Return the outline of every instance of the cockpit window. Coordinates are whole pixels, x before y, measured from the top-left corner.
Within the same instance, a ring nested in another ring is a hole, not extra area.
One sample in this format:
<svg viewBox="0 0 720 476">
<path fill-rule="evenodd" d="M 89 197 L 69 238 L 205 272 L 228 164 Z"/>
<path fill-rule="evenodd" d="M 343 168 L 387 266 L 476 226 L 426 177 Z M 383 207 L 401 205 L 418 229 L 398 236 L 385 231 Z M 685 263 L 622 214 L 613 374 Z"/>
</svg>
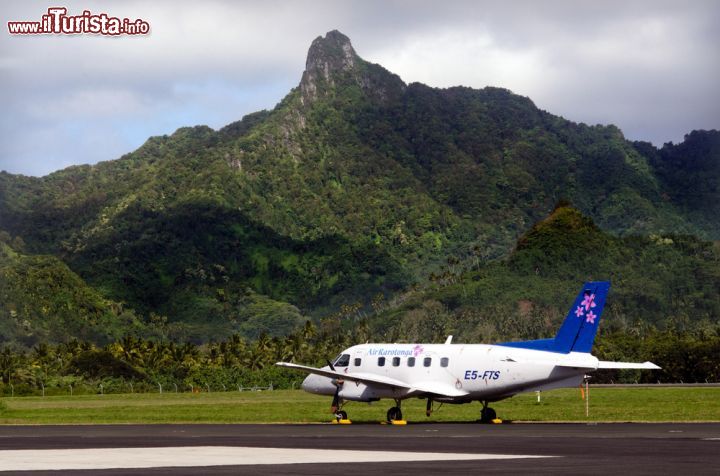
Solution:
<svg viewBox="0 0 720 476">
<path fill-rule="evenodd" d="M 348 367 L 350 362 L 350 354 L 340 354 L 336 359 L 334 363 L 335 368 L 336 367 Z"/>
</svg>

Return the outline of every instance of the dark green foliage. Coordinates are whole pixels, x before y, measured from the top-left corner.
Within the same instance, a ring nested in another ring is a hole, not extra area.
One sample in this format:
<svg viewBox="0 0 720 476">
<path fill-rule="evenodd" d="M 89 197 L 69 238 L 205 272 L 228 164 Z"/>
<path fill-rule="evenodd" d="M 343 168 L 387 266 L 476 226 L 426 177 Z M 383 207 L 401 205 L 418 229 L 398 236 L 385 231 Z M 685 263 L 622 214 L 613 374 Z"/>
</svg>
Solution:
<svg viewBox="0 0 720 476">
<path fill-rule="evenodd" d="M 636 148 L 648 154 L 660 180 L 666 198 L 679 205 L 689 214 L 692 220 L 713 231 L 714 236 L 717 236 L 720 210 L 720 131 L 713 130 L 709 131 L 694 131 L 685 136 L 685 141 L 678 145 L 666 144 L 658 151 L 647 144 L 636 144 Z"/>
<path fill-rule="evenodd" d="M 262 123 L 266 120 L 270 113 L 269 111 L 263 110 L 249 114 L 248 114 L 239 121 L 229 124 L 219 130 L 220 135 L 225 139 L 230 139 L 239 138 L 249 133 L 252 128 Z"/>
<path fill-rule="evenodd" d="M 559 327 L 575 294 L 582 282 L 589 280 L 611 280 L 612 286 L 602 326 L 607 329 L 644 335 L 654 329 L 682 332 L 717 332 L 720 313 L 720 248 L 715 244 L 687 236 L 614 237 L 601 231 L 591 220 L 572 208 L 560 206 L 546 219 L 538 223 L 518 241 L 518 245 L 508 260 L 481 265 L 462 266 L 459 260 L 449 261 L 442 271 L 431 276 L 432 284 L 422 292 L 409 292 L 394 306 L 390 306 L 373 319 L 373 328 L 386 334 L 388 340 L 441 341 L 449 333 L 466 342 L 493 342 L 511 339 L 528 339 L 552 337 Z"/>
<path fill-rule="evenodd" d="M 124 313 L 119 305 L 102 297 L 97 291 L 87 286 L 85 282 L 59 259 L 49 256 L 28 256 L 17 253 L 4 243 L 0 242 L 0 342 L 21 342 L 29 346 L 39 342 L 63 342 L 73 337 L 98 342 L 107 342 L 135 329 L 138 325 L 133 313 Z"/>
<path fill-rule="evenodd" d="M 364 292 L 375 289 L 390 278 L 393 286 L 402 286 L 403 279 L 396 265 L 376 247 L 366 245 L 361 248 L 335 236 L 309 241 L 300 241 L 279 235 L 269 228 L 255 224 L 241 213 L 206 204 L 187 205 L 174 209 L 166 209 L 162 213 L 130 207 L 118 216 L 112 235 L 99 234 L 69 261 L 93 285 L 99 288 L 118 290 L 112 296 L 146 315 L 153 312 L 170 317 L 170 322 L 183 322 L 189 338 L 202 341 L 223 337 L 239 330 L 248 337 L 256 337 L 263 329 L 273 335 L 285 335 L 304 320 L 299 309 L 280 301 L 289 301 L 306 308 L 331 301 L 334 294 L 341 292 Z"/>
<path fill-rule="evenodd" d="M 89 379 L 116 378 L 133 379 L 142 380 L 144 375 L 127 363 L 117 358 L 111 352 L 104 350 L 89 350 L 81 353 L 72 359 L 68 365 L 67 370 L 71 373 L 77 374 Z"/>
<path fill-rule="evenodd" d="M 536 224 L 524 235 L 520 238 L 510 261 L 512 267 L 524 274 L 534 273 L 539 274 L 541 270 L 567 268 L 570 273 L 572 269 L 583 269 L 590 270 L 596 267 L 596 260 L 601 249 L 604 254 L 614 245 L 613 240 L 610 236 L 601 232 L 591 219 L 583 215 L 576 209 L 569 207 L 557 207 L 548 218 Z"/>
<path fill-rule="evenodd" d="M 703 383 L 720 381 L 720 361 L 716 358 L 720 353 L 720 335 L 701 332 L 691 333 L 679 333 L 672 331 L 660 332 L 654 331 L 643 337 L 618 331 L 602 333 L 596 346 L 595 353 L 601 360 L 625 360 L 642 361 L 647 360 L 659 363 L 661 370 L 651 372 L 610 370 L 598 372 L 595 379 L 598 383 L 607 382 L 638 382 L 642 383 L 671 382 L 696 382 Z"/>
</svg>

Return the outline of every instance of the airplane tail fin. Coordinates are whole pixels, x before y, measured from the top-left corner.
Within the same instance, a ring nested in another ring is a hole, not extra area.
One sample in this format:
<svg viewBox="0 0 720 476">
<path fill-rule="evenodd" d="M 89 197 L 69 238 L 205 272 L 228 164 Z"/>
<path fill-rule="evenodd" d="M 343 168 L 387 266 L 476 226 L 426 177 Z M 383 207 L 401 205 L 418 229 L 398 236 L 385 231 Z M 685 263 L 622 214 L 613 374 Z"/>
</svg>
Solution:
<svg viewBox="0 0 720 476">
<path fill-rule="evenodd" d="M 548 351 L 561 353 L 578 352 L 590 353 L 611 283 L 605 282 L 586 282 L 575 300 L 555 338 L 520 342 L 510 342 L 498 345 Z"/>
<path fill-rule="evenodd" d="M 580 292 L 555 338 L 555 347 L 557 352 L 567 353 L 571 351 L 590 353 L 594 340 L 610 286 L 610 282 L 590 282 L 585 284 Z"/>
</svg>

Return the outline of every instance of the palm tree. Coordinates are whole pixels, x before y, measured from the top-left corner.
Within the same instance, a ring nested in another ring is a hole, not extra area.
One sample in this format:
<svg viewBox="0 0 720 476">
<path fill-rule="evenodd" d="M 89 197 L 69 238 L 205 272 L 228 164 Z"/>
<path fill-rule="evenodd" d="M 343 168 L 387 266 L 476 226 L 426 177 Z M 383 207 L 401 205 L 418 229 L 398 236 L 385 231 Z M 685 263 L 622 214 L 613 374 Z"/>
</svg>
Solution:
<svg viewBox="0 0 720 476">
<path fill-rule="evenodd" d="M 117 358 L 131 365 L 139 365 L 142 361 L 142 344 L 136 337 L 129 335 L 125 336 L 119 341 L 109 345 L 108 350 Z"/>
<path fill-rule="evenodd" d="M 145 351 L 143 354 L 143 358 L 144 368 L 148 371 L 152 371 L 157 372 L 161 370 L 169 360 L 169 350 L 167 344 L 159 343 L 155 343 L 151 341 L 147 341 L 147 346 Z"/>
<path fill-rule="evenodd" d="M 278 347 L 278 360 L 287 361 L 302 361 L 309 346 L 307 342 L 299 332 L 286 337 Z"/>
<path fill-rule="evenodd" d="M 21 359 L 19 354 L 6 347 L 0 351 L 0 381 L 5 384 L 10 383 L 10 378 L 21 365 Z"/>
<path fill-rule="evenodd" d="M 228 351 L 232 356 L 233 362 L 238 363 L 242 362 L 246 358 L 249 351 L 246 343 L 244 339 L 239 334 L 233 334 L 228 342 Z"/>
<path fill-rule="evenodd" d="M 308 342 L 312 340 L 316 336 L 317 332 L 317 328 L 310 320 L 306 320 L 300 333 L 304 341 Z"/>
<path fill-rule="evenodd" d="M 267 334 L 263 332 L 258 338 L 252 347 L 244 362 L 246 366 L 252 370 L 258 370 L 264 368 L 272 359 L 275 350 L 272 339 Z"/>
<path fill-rule="evenodd" d="M 54 351 L 47 343 L 39 343 L 32 349 L 32 363 L 41 369 L 43 379 L 47 379 L 50 372 L 58 367 L 58 362 Z"/>
</svg>

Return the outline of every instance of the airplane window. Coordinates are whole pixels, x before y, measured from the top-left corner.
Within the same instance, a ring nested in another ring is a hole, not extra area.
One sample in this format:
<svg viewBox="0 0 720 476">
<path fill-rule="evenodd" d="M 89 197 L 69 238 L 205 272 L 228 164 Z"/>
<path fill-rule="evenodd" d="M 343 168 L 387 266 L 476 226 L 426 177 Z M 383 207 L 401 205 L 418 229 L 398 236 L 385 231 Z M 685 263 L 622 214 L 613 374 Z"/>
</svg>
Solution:
<svg viewBox="0 0 720 476">
<path fill-rule="evenodd" d="M 350 355 L 348 354 L 343 354 L 338 357 L 334 363 L 335 368 L 336 367 L 348 367 L 350 362 Z"/>
<path fill-rule="evenodd" d="M 356 367 L 361 365 L 361 358 L 355 358 L 354 361 L 354 366 L 356 366 Z"/>
<path fill-rule="evenodd" d="M 407 363 L 408 367 L 414 367 L 415 363 L 415 357 L 408 357 Z"/>
<path fill-rule="evenodd" d="M 430 357 L 425 357 L 423 361 L 424 368 L 425 367 L 429 367 L 431 366 L 432 358 Z"/>
<path fill-rule="evenodd" d="M 385 357 L 379 357 L 378 360 L 378 366 L 382 367 L 383 366 L 385 365 Z"/>
<path fill-rule="evenodd" d="M 393 357 L 392 364 L 394 367 L 398 367 L 400 364 L 400 357 Z"/>
<path fill-rule="evenodd" d="M 441 367 L 448 367 L 449 362 L 449 358 L 447 357 L 442 357 L 440 363 Z"/>
</svg>

